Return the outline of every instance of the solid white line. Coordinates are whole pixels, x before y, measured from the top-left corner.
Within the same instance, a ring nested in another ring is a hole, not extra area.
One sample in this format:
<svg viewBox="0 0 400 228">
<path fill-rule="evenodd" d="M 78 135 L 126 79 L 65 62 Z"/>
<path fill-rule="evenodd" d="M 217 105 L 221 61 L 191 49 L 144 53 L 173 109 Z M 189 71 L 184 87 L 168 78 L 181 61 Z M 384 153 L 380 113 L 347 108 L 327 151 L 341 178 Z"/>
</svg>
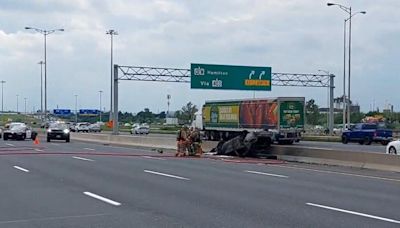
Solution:
<svg viewBox="0 0 400 228">
<path fill-rule="evenodd" d="M 102 201 L 115 206 L 120 206 L 121 204 L 121 203 L 114 201 L 98 195 L 90 192 L 84 192 L 84 194 L 91 197 Z"/>
<path fill-rule="evenodd" d="M 79 160 L 80 160 L 93 162 L 94 160 L 86 158 L 79 157 L 75 156 L 71 157 Z"/>
<path fill-rule="evenodd" d="M 158 160 L 167 160 L 163 158 L 162 158 L 147 156 L 141 156 L 144 158 Z"/>
<path fill-rule="evenodd" d="M 400 179 L 396 179 L 381 177 L 364 175 L 348 173 L 338 172 L 334 171 L 322 170 L 313 169 L 298 167 L 289 166 L 279 165 L 274 165 L 274 167 L 278 167 L 294 169 L 310 171 L 322 173 L 335 174 L 339 175 L 352 176 L 357 177 L 374 179 L 390 181 L 400 182 Z"/>
<path fill-rule="evenodd" d="M 35 149 L 35 151 L 42 152 L 44 151 L 40 149 Z"/>
<path fill-rule="evenodd" d="M 89 148 L 84 148 L 82 149 L 93 151 L 95 151 L 95 149 Z"/>
<path fill-rule="evenodd" d="M 15 145 L 14 144 L 6 143 L 6 145 L 14 147 Z"/>
<path fill-rule="evenodd" d="M 366 217 L 370 218 L 384 221 L 393 223 L 400 224 L 400 221 L 392 219 L 390 219 L 382 217 L 371 215 L 363 213 L 361 213 L 353 211 L 336 208 L 322 205 L 310 203 L 306 203 L 307 205 L 317 207 L 326 209 L 341 212 L 356 215 L 364 217 Z"/>
<path fill-rule="evenodd" d="M 29 172 L 29 170 L 23 168 L 18 166 L 13 166 L 14 168 L 24 172 Z"/>
<path fill-rule="evenodd" d="M 158 175 L 164 176 L 168 177 L 173 178 L 184 180 L 190 180 L 190 179 L 183 177 L 173 175 L 169 174 L 162 173 L 148 170 L 144 170 L 144 172 L 153 174 Z"/>
<path fill-rule="evenodd" d="M 243 171 L 249 173 L 262 175 L 271 176 L 275 177 L 288 178 L 288 176 L 281 175 L 268 173 L 253 171 L 250 171 L 246 170 L 247 171 Z"/>
</svg>

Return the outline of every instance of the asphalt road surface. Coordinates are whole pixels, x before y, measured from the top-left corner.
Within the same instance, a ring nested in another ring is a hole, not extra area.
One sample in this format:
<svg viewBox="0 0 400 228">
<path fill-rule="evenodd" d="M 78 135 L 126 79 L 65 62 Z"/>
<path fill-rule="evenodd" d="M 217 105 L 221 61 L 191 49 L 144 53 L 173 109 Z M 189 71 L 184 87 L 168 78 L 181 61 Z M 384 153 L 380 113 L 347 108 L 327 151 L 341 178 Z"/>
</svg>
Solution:
<svg viewBox="0 0 400 228">
<path fill-rule="evenodd" d="M 0 227 L 147 227 L 396 227 L 400 227 L 400 173 L 382 172 L 378 171 L 291 163 L 277 164 L 263 164 L 251 163 L 247 160 L 236 160 L 232 162 L 228 160 L 205 158 L 176 158 L 167 153 L 161 154 L 151 150 L 109 146 L 72 141 L 71 143 L 59 142 L 46 143 L 42 138 L 40 145 L 33 145 L 32 141 L 0 141 Z M 269 163 L 263 159 L 261 163 Z"/>
<path fill-rule="evenodd" d="M 314 148 L 342 150 L 354 152 L 366 152 L 385 153 L 385 149 L 386 147 L 382 145 L 377 143 L 373 143 L 370 145 L 360 145 L 357 143 L 353 143 L 343 144 L 339 142 L 329 142 L 307 141 L 302 141 L 299 143 L 295 143 L 294 145 L 290 145 L 290 146 L 301 147 L 307 147 Z M 175 140 L 176 136 L 172 134 L 163 134 L 151 133 L 147 135 L 132 135 L 130 133 L 124 132 L 119 133 L 126 136 L 129 135 L 132 137 L 139 137 L 162 138 L 171 138 L 171 140 Z M 110 134 L 110 132 L 102 132 L 99 134 Z M 82 134 L 88 134 L 86 133 L 79 133 Z"/>
</svg>

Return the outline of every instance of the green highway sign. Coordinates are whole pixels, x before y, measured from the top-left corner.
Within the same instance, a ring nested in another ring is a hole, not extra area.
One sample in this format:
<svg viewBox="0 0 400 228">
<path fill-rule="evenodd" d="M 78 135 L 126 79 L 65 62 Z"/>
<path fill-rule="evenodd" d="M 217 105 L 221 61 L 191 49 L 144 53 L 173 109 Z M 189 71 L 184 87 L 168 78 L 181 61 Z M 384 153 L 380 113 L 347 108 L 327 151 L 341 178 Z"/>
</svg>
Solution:
<svg viewBox="0 0 400 228">
<path fill-rule="evenodd" d="M 191 63 L 191 88 L 200 89 L 215 89 L 238 90 L 258 90 L 271 91 L 271 67 L 240 66 L 224 65 L 201 64 Z"/>
</svg>

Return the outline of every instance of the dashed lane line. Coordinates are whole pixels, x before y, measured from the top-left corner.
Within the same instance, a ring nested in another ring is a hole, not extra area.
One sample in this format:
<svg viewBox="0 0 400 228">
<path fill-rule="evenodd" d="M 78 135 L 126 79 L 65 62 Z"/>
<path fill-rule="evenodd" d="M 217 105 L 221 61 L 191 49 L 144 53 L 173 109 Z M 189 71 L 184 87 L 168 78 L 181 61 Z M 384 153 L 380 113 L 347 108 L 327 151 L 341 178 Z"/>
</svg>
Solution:
<svg viewBox="0 0 400 228">
<path fill-rule="evenodd" d="M 289 178 L 288 176 L 276 174 L 261 172 L 255 171 L 251 171 L 247 170 L 243 172 L 245 172 L 255 174 L 269 176 L 276 177 L 285 178 Z"/>
<path fill-rule="evenodd" d="M 318 204 L 310 203 L 306 203 L 306 205 L 316 207 L 339 212 L 355 215 L 365 217 L 374 219 L 388 222 L 393 223 L 400 224 L 400 221 L 392 219 L 367 214 L 353 211 L 337 208 Z"/>
<path fill-rule="evenodd" d="M 167 159 L 157 157 L 147 156 L 141 156 L 144 158 L 158 160 L 165 160 Z"/>
<path fill-rule="evenodd" d="M 84 194 L 88 196 L 99 200 L 112 205 L 115 206 L 119 206 L 122 204 L 120 203 L 107 198 L 101 196 L 90 192 L 83 192 Z"/>
<path fill-rule="evenodd" d="M 157 175 L 168 177 L 182 180 L 191 180 L 188 178 L 182 177 L 174 175 L 164 173 L 148 170 L 144 170 L 144 172 Z"/>
<path fill-rule="evenodd" d="M 75 156 L 72 157 L 72 158 L 85 161 L 93 162 L 94 160 L 86 158 Z"/>
<path fill-rule="evenodd" d="M 30 171 L 28 170 L 18 166 L 13 166 L 14 168 L 27 173 Z"/>
</svg>

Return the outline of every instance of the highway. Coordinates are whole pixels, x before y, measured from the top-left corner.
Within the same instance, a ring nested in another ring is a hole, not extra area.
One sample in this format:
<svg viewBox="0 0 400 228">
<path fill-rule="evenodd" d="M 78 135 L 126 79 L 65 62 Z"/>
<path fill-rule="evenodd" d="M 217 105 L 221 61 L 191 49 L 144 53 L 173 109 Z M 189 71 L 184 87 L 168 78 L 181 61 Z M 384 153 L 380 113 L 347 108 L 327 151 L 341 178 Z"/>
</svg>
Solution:
<svg viewBox="0 0 400 228">
<path fill-rule="evenodd" d="M 32 141 L 0 141 L 0 227 L 184 227 L 400 227 L 400 173 L 291 163 L 277 163 L 263 164 L 251 163 L 244 160 L 240 163 L 208 158 L 175 158 L 170 153 L 159 154 L 150 150 L 127 147 L 119 147 L 73 141 L 69 143 L 59 142 L 45 143 L 42 137 L 40 145 L 33 145 Z"/>
<path fill-rule="evenodd" d="M 357 143 L 353 143 L 343 144 L 339 142 L 329 142 L 307 141 L 301 141 L 300 143 L 296 143 L 290 146 L 309 148 L 324 149 L 336 149 L 349 151 L 354 152 L 366 152 L 385 153 L 385 149 L 386 147 L 382 145 L 377 143 L 373 143 L 370 145 L 360 145 Z M 169 138 L 173 140 L 177 137 L 172 134 L 163 134 L 151 133 L 148 135 L 132 135 L 126 132 L 121 132 L 120 134 L 125 136 L 136 137 L 162 138 Z M 110 134 L 110 132 L 102 132 L 100 133 L 93 133 L 96 134 Z M 80 133 L 83 134 L 88 134 L 86 133 Z"/>
</svg>

